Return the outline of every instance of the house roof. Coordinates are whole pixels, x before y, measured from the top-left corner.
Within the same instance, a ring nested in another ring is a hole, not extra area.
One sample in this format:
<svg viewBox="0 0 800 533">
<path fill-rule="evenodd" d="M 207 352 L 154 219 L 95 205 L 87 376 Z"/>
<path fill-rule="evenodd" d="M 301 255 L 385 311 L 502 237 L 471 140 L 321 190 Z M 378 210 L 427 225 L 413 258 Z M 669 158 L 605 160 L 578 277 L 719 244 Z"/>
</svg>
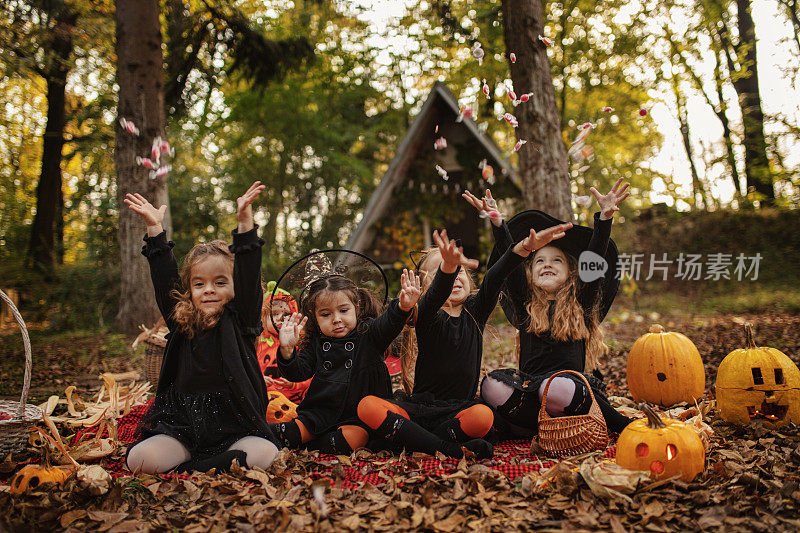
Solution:
<svg viewBox="0 0 800 533">
<path fill-rule="evenodd" d="M 369 245 L 373 235 L 373 225 L 383 216 L 390 204 L 393 189 L 403 180 L 409 165 L 415 155 L 416 139 L 422 132 L 424 125 L 428 123 L 431 116 L 437 108 L 444 106 L 452 112 L 454 122 L 459 113 L 459 103 L 443 82 L 436 81 L 419 113 L 415 118 L 402 141 L 380 183 L 370 198 L 364 211 L 363 216 L 356 229 L 350 236 L 345 247 L 351 250 L 362 252 Z M 507 175 L 518 187 L 519 182 L 512 166 L 495 143 L 480 131 L 476 122 L 465 117 L 461 124 L 473 137 L 477 139 L 486 152 L 493 165 L 500 169 L 503 175 Z"/>
</svg>

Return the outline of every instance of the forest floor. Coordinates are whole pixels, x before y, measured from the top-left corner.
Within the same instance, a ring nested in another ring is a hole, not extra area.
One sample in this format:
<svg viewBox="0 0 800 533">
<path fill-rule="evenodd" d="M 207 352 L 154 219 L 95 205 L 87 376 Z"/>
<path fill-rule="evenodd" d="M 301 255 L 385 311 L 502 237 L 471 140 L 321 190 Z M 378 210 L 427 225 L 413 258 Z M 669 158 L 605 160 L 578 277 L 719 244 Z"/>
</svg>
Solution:
<svg viewBox="0 0 800 533">
<path fill-rule="evenodd" d="M 722 531 L 800 531 L 800 428 L 793 426 L 771 431 L 757 424 L 741 429 L 717 419 L 713 408 L 705 419 L 715 431 L 706 458 L 706 470 L 691 482 L 671 481 L 658 485 L 650 484 L 625 497 L 596 496 L 572 462 L 563 462 L 546 473 L 530 473 L 513 479 L 472 459 L 460 462 L 454 474 L 428 478 L 396 468 L 387 471 L 393 482 L 344 489 L 334 482 L 325 486 L 326 513 L 321 510 L 312 487 L 318 485 L 305 475 L 308 466 L 320 460 L 317 453 L 283 454 L 269 472 L 235 470 L 231 474 L 212 476 L 204 474 L 189 480 L 148 476 L 116 478 L 106 495 L 93 495 L 90 487 L 69 480 L 63 488 L 46 487 L 13 497 L 0 487 L 0 530 L 92 530 L 116 532 L 149 530 L 224 531 L 333 530 L 442 531 L 584 530 L 641 531 L 705 530 Z M 754 324 L 758 345 L 778 348 L 797 362 L 800 357 L 800 316 L 789 314 L 678 316 L 641 315 L 624 311 L 615 313 L 606 323 L 606 340 L 612 352 L 601 364 L 612 395 L 629 396 L 626 383 L 626 357 L 631 344 L 655 321 L 691 337 L 702 355 L 706 366 L 707 400 L 713 400 L 713 383 L 719 363 L 731 350 L 744 346 L 743 322 Z M 31 325 L 34 355 L 31 403 L 45 402 L 50 394 L 62 394 L 67 385 L 76 385 L 85 398 L 100 387 L 99 373 L 142 369 L 142 349 L 132 355 L 127 337 L 90 331 L 54 335 Z M 18 329 L 0 329 L 0 398 L 19 399 L 22 351 Z M 514 365 L 514 334 L 509 326 L 489 326 L 485 340 L 487 369 Z M 32 453 L 26 452 L 0 463 L 0 479 L 6 480 Z M 386 457 L 375 456 L 374 470 L 386 469 Z M 398 459 L 396 466 L 413 462 L 413 457 Z M 360 460 L 372 461 L 364 452 L 357 452 Z"/>
</svg>

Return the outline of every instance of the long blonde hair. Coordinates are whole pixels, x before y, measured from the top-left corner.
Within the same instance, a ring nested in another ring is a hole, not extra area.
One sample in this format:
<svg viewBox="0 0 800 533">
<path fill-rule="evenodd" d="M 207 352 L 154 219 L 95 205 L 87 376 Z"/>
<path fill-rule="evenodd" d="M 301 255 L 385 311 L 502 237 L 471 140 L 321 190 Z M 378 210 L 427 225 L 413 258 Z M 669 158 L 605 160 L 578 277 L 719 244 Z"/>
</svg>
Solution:
<svg viewBox="0 0 800 533">
<path fill-rule="evenodd" d="M 407 394 L 411 394 L 413 389 L 415 365 L 418 353 L 418 346 L 415 328 L 417 316 L 417 310 L 415 306 L 412 316 L 407 322 L 402 333 L 402 348 L 400 353 L 402 385 Z M 441 254 L 438 247 L 430 247 L 424 254 L 416 266 L 416 272 L 421 278 L 422 295 L 428 290 L 435 276 L 435 271 L 432 275 L 424 267 L 432 262 L 436 258 L 441 259 Z M 473 271 L 465 266 L 462 266 L 468 274 L 469 292 L 472 293 L 477 289 Z"/>
<path fill-rule="evenodd" d="M 603 341 L 604 335 L 600 326 L 599 311 L 600 296 L 598 295 L 592 308 L 589 320 L 585 320 L 584 311 L 577 298 L 577 294 L 581 287 L 581 282 L 578 276 L 577 260 L 569 254 L 563 251 L 567 261 L 568 273 L 567 281 L 556 291 L 552 324 L 549 316 L 550 300 L 547 293 L 534 283 L 533 260 L 526 263 L 526 274 L 532 297 L 526 307 L 530 319 L 527 331 L 540 335 L 549 332 L 553 339 L 562 342 L 584 339 L 586 343 L 585 371 L 590 372 L 597 367 L 599 356 L 605 354 L 608 349 Z"/>
<path fill-rule="evenodd" d="M 186 255 L 181 266 L 179 274 L 181 289 L 174 289 L 171 294 L 177 301 L 173 313 L 173 318 L 177 323 L 180 331 L 190 338 L 192 338 L 201 332 L 214 326 L 221 316 L 224 306 L 212 314 L 203 313 L 196 308 L 191 298 L 191 289 L 190 281 L 192 268 L 203 260 L 213 256 L 220 256 L 231 262 L 229 263 L 233 269 L 234 256 L 229 250 L 228 243 L 221 240 L 214 240 L 208 243 L 198 243 Z"/>
</svg>

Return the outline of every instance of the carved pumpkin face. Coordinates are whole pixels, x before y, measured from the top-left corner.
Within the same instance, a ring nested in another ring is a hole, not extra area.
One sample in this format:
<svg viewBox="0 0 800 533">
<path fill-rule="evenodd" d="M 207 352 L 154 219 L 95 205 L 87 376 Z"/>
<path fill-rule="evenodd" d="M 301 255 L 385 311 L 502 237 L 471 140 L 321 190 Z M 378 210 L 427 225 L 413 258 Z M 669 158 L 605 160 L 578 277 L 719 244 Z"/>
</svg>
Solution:
<svg viewBox="0 0 800 533">
<path fill-rule="evenodd" d="M 627 382 L 633 398 L 638 402 L 643 401 L 667 407 L 683 402 L 693 403 L 702 398 L 705 387 L 705 372 L 701 356 L 693 343 L 688 337 L 676 332 L 666 332 L 661 325 L 654 324 L 648 333 L 639 338 L 632 346 L 627 361 Z"/>
<path fill-rule="evenodd" d="M 689 425 L 679 421 L 661 417 L 647 407 L 645 411 L 647 418 L 637 420 L 628 425 L 620 435 L 617 444 L 616 463 L 631 470 L 649 471 L 654 478 L 672 477 L 679 474 L 684 481 L 690 482 L 705 469 L 705 452 L 703 442 L 695 430 Z"/>
<path fill-rule="evenodd" d="M 296 411 L 297 405 L 289 400 L 284 394 L 274 391 L 268 391 L 269 403 L 267 409 L 266 420 L 271 423 L 287 422 L 297 417 Z"/>
<path fill-rule="evenodd" d="M 716 387 L 717 409 L 722 419 L 735 424 L 746 425 L 755 420 L 762 420 L 765 426 L 772 428 L 784 426 L 791 422 L 800 423 L 800 371 L 795 363 L 787 356 L 776 349 L 765 347 L 756 347 L 751 326 L 745 325 L 747 348 L 733 350 L 722 362 L 717 372 Z"/>
<path fill-rule="evenodd" d="M 47 468 L 36 465 L 28 465 L 19 471 L 14 477 L 11 482 L 9 492 L 15 494 L 19 494 L 24 492 L 29 488 L 35 488 L 44 483 L 55 483 L 60 485 L 69 477 L 70 471 L 62 468 L 55 467 Z"/>
</svg>

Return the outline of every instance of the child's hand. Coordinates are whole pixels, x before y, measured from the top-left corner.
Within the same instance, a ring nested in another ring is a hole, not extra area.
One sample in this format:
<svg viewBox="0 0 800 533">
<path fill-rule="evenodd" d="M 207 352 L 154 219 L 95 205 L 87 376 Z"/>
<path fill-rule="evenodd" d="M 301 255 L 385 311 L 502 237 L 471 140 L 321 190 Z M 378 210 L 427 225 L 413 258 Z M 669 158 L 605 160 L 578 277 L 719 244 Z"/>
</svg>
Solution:
<svg viewBox="0 0 800 533">
<path fill-rule="evenodd" d="M 462 196 L 463 198 L 480 212 L 484 213 L 492 222 L 496 226 L 501 226 L 504 217 L 498 210 L 496 199 L 495 201 L 490 190 L 486 189 L 485 196 L 481 199 L 479 199 L 466 189 Z"/>
<path fill-rule="evenodd" d="M 572 223 L 565 223 L 545 229 L 537 233 L 532 227 L 530 231 L 530 234 L 515 245 L 513 251 L 517 254 L 523 257 L 527 257 L 532 253 L 541 248 L 547 245 L 552 241 L 560 238 L 564 236 L 566 231 L 572 227 Z"/>
<path fill-rule="evenodd" d="M 404 269 L 401 278 L 401 291 L 399 297 L 399 306 L 403 311 L 408 312 L 415 306 L 419 299 L 421 294 L 421 285 L 420 278 L 414 272 L 410 272 L 406 269 Z"/>
<path fill-rule="evenodd" d="M 462 248 L 457 246 L 455 240 L 450 240 L 447 236 L 446 230 L 442 230 L 441 234 L 437 231 L 433 231 L 433 239 L 440 251 L 442 258 L 442 263 L 441 268 L 444 273 L 454 273 L 460 265 L 470 268 L 477 268 L 479 264 L 477 260 L 466 258 L 463 254 Z"/>
<path fill-rule="evenodd" d="M 611 190 L 607 195 L 603 196 L 592 186 L 590 190 L 596 198 L 601 211 L 600 219 L 605 220 L 611 219 L 615 211 L 619 211 L 618 204 L 629 196 L 631 193 L 624 193 L 630 184 L 627 182 L 621 185 L 624 178 L 619 178 Z"/>
<path fill-rule="evenodd" d="M 308 318 L 298 313 L 293 313 L 290 317 L 286 318 L 279 330 L 279 339 L 281 356 L 285 359 L 291 358 L 292 352 L 299 342 L 303 330 Z"/>
<path fill-rule="evenodd" d="M 160 234 L 163 230 L 162 223 L 164 219 L 167 206 L 164 205 L 157 209 L 151 204 L 141 195 L 137 193 L 133 194 L 128 193 L 123 201 L 128 205 L 130 209 L 142 217 L 147 227 L 148 235 L 152 237 Z"/>
<path fill-rule="evenodd" d="M 237 210 L 238 232 L 243 233 L 251 230 L 254 226 L 252 210 L 251 204 L 255 199 L 266 187 L 259 181 L 255 181 L 244 194 L 237 199 Z"/>
</svg>

